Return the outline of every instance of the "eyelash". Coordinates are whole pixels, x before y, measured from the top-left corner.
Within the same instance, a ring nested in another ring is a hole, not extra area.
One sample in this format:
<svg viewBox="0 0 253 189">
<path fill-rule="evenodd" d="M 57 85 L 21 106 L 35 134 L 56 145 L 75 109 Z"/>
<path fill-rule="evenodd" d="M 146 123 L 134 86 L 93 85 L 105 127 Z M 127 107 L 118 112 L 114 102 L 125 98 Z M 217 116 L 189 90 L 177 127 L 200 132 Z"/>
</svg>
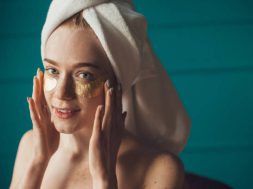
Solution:
<svg viewBox="0 0 253 189">
<path fill-rule="evenodd" d="M 54 73 L 51 73 L 50 70 L 53 70 L 57 72 L 56 69 L 52 68 L 47 68 L 44 70 L 50 74 L 50 75 L 54 75 Z"/>
<path fill-rule="evenodd" d="M 94 77 L 92 73 L 88 72 L 79 72 L 81 73 L 77 75 L 81 76 L 80 75 L 83 74 L 87 75 L 88 74 L 87 78 L 85 79 L 90 80 L 90 81 L 94 80 Z M 83 80 L 84 79 L 86 78 L 83 78 L 81 77 Z"/>
<path fill-rule="evenodd" d="M 85 79 L 85 77 L 80 77 L 81 79 L 86 80 L 93 81 L 95 79 L 93 74 L 89 72 L 79 72 L 77 73 L 78 77 L 82 74 L 87 74 L 85 75 L 89 74 L 88 75 Z M 48 75 L 55 75 L 60 73 L 56 70 L 57 69 L 52 68 L 47 68 L 44 70 L 50 74 Z M 54 73 L 50 72 L 50 70 L 53 70 Z M 58 73 L 55 73 L 56 72 Z"/>
</svg>

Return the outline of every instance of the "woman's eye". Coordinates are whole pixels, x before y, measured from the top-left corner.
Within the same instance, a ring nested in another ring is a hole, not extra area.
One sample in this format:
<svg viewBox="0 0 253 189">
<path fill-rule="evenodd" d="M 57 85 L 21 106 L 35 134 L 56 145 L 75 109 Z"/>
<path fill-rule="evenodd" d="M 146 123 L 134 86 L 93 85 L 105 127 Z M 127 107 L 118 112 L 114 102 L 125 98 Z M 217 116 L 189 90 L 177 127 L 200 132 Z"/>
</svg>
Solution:
<svg viewBox="0 0 253 189">
<path fill-rule="evenodd" d="M 93 74 L 92 74 L 88 72 L 81 72 L 79 75 L 80 78 L 90 80 L 94 80 L 94 78 Z"/>
<path fill-rule="evenodd" d="M 47 68 L 46 71 L 47 72 L 52 75 L 57 74 L 58 74 L 57 70 L 53 68 Z"/>
</svg>

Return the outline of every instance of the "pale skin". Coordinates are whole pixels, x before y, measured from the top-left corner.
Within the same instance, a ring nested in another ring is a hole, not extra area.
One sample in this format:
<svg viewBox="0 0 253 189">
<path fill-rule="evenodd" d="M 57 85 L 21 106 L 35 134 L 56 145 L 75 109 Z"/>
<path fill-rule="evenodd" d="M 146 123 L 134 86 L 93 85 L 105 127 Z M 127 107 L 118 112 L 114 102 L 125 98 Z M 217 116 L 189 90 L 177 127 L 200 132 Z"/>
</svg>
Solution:
<svg viewBox="0 0 253 189">
<path fill-rule="evenodd" d="M 125 130 L 125 119 L 128 112 L 122 112 L 122 91 L 117 83 L 109 61 L 99 41 L 91 29 L 87 28 L 81 29 L 71 29 L 65 26 L 60 26 L 52 34 L 46 44 L 44 66 L 46 72 L 38 71 L 34 79 L 33 92 L 32 96 L 28 101 L 33 128 L 22 136 L 19 146 L 10 187 L 12 189 L 33 189 L 37 188 L 56 189 L 70 188 L 97 189 L 176 189 L 183 188 L 184 178 L 184 172 L 182 164 L 179 158 L 169 153 L 162 153 L 141 143 L 135 137 Z M 79 96 L 74 92 L 75 80 L 85 79 L 87 83 L 90 77 L 89 73 L 96 77 L 104 73 L 108 74 L 111 85 L 104 83 L 102 93 L 92 98 L 84 98 Z M 43 91 L 44 74 L 56 74 L 58 83 L 53 91 Z M 70 107 L 79 111 L 69 119 L 58 118 L 53 107 Z M 88 62 L 94 66 L 87 66 Z M 81 62 L 85 64 L 77 66 Z"/>
</svg>

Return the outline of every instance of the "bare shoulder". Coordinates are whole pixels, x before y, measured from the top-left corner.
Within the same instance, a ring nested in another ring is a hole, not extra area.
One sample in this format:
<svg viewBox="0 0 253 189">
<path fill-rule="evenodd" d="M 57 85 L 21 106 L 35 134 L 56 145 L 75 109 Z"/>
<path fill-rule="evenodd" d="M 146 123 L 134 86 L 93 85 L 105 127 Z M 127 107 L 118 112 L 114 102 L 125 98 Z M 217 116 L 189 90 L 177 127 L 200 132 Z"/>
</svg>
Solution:
<svg viewBox="0 0 253 189">
<path fill-rule="evenodd" d="M 124 163 L 128 169 L 132 169 L 133 170 L 130 176 L 137 179 L 136 182 L 142 181 L 138 184 L 141 188 L 150 189 L 159 188 L 168 189 L 172 188 L 175 189 L 179 189 L 183 187 L 184 179 L 184 167 L 182 162 L 179 157 L 171 153 L 167 152 L 162 152 L 149 146 L 145 145 L 134 138 L 134 137 L 129 136 L 124 145 L 129 148 L 125 156 Z M 142 172 L 142 174 L 134 175 L 133 172 L 138 173 Z"/>
<path fill-rule="evenodd" d="M 145 189 L 161 188 L 172 189 L 182 188 L 184 183 L 184 169 L 182 161 L 175 155 L 165 152 L 167 153 L 158 153 L 153 157 L 151 162 L 147 169 L 144 179 L 144 181 Z"/>
<path fill-rule="evenodd" d="M 177 172 L 183 170 L 183 165 L 181 161 L 178 156 L 175 155 L 171 153 L 165 152 L 161 153 L 158 153 L 154 158 L 151 165 L 151 168 L 165 169 L 165 168 L 170 170 L 172 172 Z"/>
<path fill-rule="evenodd" d="M 32 148 L 33 142 L 32 144 L 33 137 L 32 130 L 29 130 L 23 135 L 19 143 L 18 149 L 17 151 L 16 158 L 13 170 L 12 179 L 11 183 L 10 188 L 14 188 L 20 179 L 24 170 L 27 166 L 27 165 L 30 160 L 32 152 Z"/>
</svg>

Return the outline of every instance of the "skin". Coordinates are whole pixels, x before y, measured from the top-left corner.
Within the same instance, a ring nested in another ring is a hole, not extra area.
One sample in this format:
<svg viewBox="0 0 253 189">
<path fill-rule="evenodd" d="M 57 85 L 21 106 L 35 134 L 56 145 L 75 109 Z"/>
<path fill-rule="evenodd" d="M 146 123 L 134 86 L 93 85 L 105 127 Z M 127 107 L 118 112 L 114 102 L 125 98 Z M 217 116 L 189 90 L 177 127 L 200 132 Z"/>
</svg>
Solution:
<svg viewBox="0 0 253 189">
<path fill-rule="evenodd" d="M 122 92 L 119 84 L 116 80 L 108 59 L 98 39 L 90 28 L 80 29 L 72 29 L 65 26 L 59 26 L 48 39 L 45 51 L 45 59 L 43 63 L 45 72 L 38 70 L 34 80 L 33 95 L 28 100 L 33 129 L 24 134 L 20 142 L 15 164 L 10 188 L 51 188 L 55 189 L 60 188 L 127 189 L 158 189 L 183 188 L 184 173 L 181 161 L 175 156 L 169 153 L 162 153 L 150 147 L 146 146 L 125 130 L 124 123 L 126 112 L 122 113 Z M 77 92 L 77 86 L 89 84 L 91 78 L 99 78 L 102 75 L 106 75 L 106 79 L 110 81 L 110 87 L 104 81 L 100 91 L 95 95 L 88 96 L 81 92 Z M 67 107 L 75 108 L 78 112 L 70 119 L 59 119 L 54 112 L 54 107 Z M 57 81 L 57 85 L 51 90 L 47 91 L 43 88 L 46 77 L 54 77 Z M 80 62 L 85 63 L 80 67 L 76 67 Z M 93 67 L 87 65 L 92 63 Z M 88 73 L 94 75 L 92 77 Z"/>
</svg>

